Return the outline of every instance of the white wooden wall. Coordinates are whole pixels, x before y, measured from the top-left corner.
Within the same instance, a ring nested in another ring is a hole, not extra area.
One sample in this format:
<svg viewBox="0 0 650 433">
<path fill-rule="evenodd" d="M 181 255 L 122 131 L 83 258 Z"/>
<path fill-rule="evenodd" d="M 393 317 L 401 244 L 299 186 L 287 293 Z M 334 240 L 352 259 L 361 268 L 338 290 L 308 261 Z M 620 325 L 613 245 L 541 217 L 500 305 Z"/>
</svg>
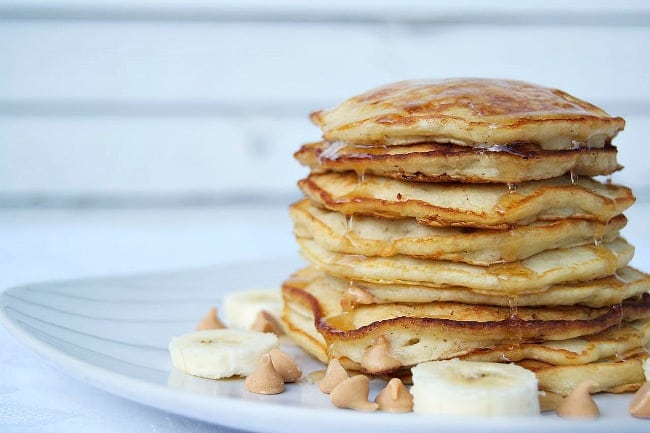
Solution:
<svg viewBox="0 0 650 433">
<path fill-rule="evenodd" d="M 405 78 L 465 76 L 486 76 L 522 79 L 564 89 L 627 119 L 627 128 L 616 140 L 625 169 L 613 179 L 632 186 L 640 197 L 650 200 L 649 145 L 650 127 L 650 2 L 642 1 L 420 1 L 212 1 L 204 0 L 92 1 L 0 1 L 0 205 L 97 199 L 222 201 L 256 199 L 278 201 L 297 196 L 295 181 L 306 173 L 291 157 L 301 143 L 319 138 L 319 131 L 306 120 L 311 110 L 327 107 L 370 87 Z"/>
</svg>

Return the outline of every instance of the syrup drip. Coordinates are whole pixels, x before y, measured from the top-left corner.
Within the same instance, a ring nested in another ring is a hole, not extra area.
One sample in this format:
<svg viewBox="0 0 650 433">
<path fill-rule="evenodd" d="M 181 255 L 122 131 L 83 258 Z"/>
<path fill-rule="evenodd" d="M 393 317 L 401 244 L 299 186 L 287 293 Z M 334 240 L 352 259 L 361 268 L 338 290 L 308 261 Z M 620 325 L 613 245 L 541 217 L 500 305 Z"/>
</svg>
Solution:
<svg viewBox="0 0 650 433">
<path fill-rule="evenodd" d="M 493 208 L 494 212 L 501 216 L 505 216 L 510 210 L 516 208 L 519 202 L 526 197 L 526 196 L 518 191 L 518 184 L 507 184 L 508 188 L 508 193 L 501 196 Z"/>
<path fill-rule="evenodd" d="M 361 187 L 365 181 L 365 171 L 361 171 L 357 173 L 358 177 L 358 186 Z"/>
<path fill-rule="evenodd" d="M 325 368 L 321 370 L 317 370 L 312 372 L 305 376 L 303 380 L 305 383 L 312 384 L 317 384 L 322 380 L 326 373 L 326 372 Z"/>
<path fill-rule="evenodd" d="M 609 220 L 604 224 L 602 225 L 597 225 L 594 231 L 594 237 L 593 235 L 594 245 L 596 247 L 600 247 L 603 243 L 603 239 L 605 231 L 606 231 Z"/>
<path fill-rule="evenodd" d="M 349 215 L 345 217 L 346 219 L 346 230 L 343 237 L 346 240 L 354 247 L 357 248 L 358 246 L 358 242 L 357 242 L 353 231 L 354 225 L 354 215 Z"/>
<path fill-rule="evenodd" d="M 509 313 L 509 325 L 511 329 L 511 338 L 517 342 L 512 346 L 512 349 L 520 347 L 523 339 L 521 331 L 523 331 L 519 325 L 518 306 L 518 296 L 514 295 L 508 297 Z"/>
<path fill-rule="evenodd" d="M 608 221 L 604 224 L 600 225 L 599 224 L 595 230 L 594 235 L 594 246 L 599 247 L 601 247 L 603 244 L 604 235 L 607 230 L 608 225 L 610 220 L 606 220 Z"/>
<path fill-rule="evenodd" d="M 571 170 L 570 173 L 571 184 L 574 185 L 576 185 L 577 184 L 579 180 L 579 176 L 575 171 Z"/>
<path fill-rule="evenodd" d="M 346 217 L 346 238 L 348 234 L 349 233 L 353 230 L 354 216 L 355 215 L 349 215 L 347 216 Z"/>
<path fill-rule="evenodd" d="M 508 303 L 510 311 L 510 313 L 509 318 L 512 320 L 516 320 L 518 317 L 518 297 L 516 296 L 509 296 L 508 299 Z"/>
</svg>

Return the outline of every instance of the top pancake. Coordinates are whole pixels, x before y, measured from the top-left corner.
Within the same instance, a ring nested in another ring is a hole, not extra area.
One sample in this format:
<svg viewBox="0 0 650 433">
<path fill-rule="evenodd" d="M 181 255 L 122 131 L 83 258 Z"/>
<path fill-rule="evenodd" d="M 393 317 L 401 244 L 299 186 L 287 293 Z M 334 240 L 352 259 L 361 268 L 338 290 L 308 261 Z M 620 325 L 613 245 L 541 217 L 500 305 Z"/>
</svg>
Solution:
<svg viewBox="0 0 650 433">
<path fill-rule="evenodd" d="M 311 114 L 312 121 L 322 128 L 324 139 L 359 144 L 390 145 L 425 142 L 451 143 L 468 146 L 485 147 L 523 142 L 536 144 L 547 151 L 583 147 L 601 148 L 623 128 L 625 123 L 621 117 L 611 117 L 602 109 L 559 90 L 513 80 L 458 78 L 456 79 L 402 81 L 377 88 L 347 100 L 334 109 L 317 111 Z"/>
</svg>

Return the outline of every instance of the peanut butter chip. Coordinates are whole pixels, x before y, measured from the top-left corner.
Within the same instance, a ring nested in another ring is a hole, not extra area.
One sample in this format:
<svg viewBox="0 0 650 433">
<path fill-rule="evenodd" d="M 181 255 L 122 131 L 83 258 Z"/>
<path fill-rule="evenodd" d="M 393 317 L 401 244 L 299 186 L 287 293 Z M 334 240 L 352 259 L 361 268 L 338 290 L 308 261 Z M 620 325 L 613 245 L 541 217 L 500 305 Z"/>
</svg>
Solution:
<svg viewBox="0 0 650 433">
<path fill-rule="evenodd" d="M 636 392 L 630 404 L 629 409 L 630 414 L 638 418 L 650 418 L 650 382 L 645 382 L 643 386 Z"/>
<path fill-rule="evenodd" d="M 380 411 L 397 413 L 410 412 L 413 410 L 413 397 L 399 378 L 392 378 L 383 390 L 379 393 L 375 399 L 376 402 Z"/>
<path fill-rule="evenodd" d="M 272 349 L 269 353 L 273 367 L 282 377 L 285 382 L 294 382 L 302 377 L 302 371 L 293 358 L 287 354 L 278 349 Z"/>
<path fill-rule="evenodd" d="M 402 367 L 402 363 L 391 354 L 390 346 L 388 340 L 383 335 L 376 338 L 370 347 L 367 348 L 363 355 L 361 362 L 362 368 L 368 372 L 373 373 L 381 373 L 395 370 Z"/>
<path fill-rule="evenodd" d="M 344 408 L 368 412 L 377 410 L 379 404 L 368 401 L 369 389 L 369 380 L 367 376 L 363 375 L 356 375 L 345 380 L 337 385 L 332 391 L 330 395 L 331 401 L 333 405 L 339 408 Z"/>
<path fill-rule="evenodd" d="M 255 321 L 251 327 L 251 329 L 256 331 L 263 332 L 270 332 L 275 334 L 279 336 L 284 334 L 284 331 L 278 320 L 272 314 L 265 310 L 261 310 L 257 315 Z"/>
<path fill-rule="evenodd" d="M 326 372 L 323 378 L 319 383 L 319 389 L 324 393 L 328 394 L 340 383 L 349 378 L 347 371 L 346 371 L 338 360 L 339 359 L 332 359 L 329 364 Z"/>
<path fill-rule="evenodd" d="M 274 368 L 269 354 L 263 355 L 259 364 L 252 374 L 247 377 L 245 381 L 245 388 L 250 392 L 260 394 L 278 394 L 284 391 L 285 385 L 282 377 Z"/>
<path fill-rule="evenodd" d="M 197 324 L 196 329 L 197 331 L 201 330 L 216 329 L 221 329 L 226 328 L 225 324 L 218 318 L 218 313 L 216 308 L 211 308 L 204 318 Z"/>
<path fill-rule="evenodd" d="M 600 414 L 598 407 L 591 397 L 590 393 L 590 389 L 598 384 L 596 382 L 589 380 L 590 381 L 585 381 L 576 386 L 574 390 L 557 406 L 556 413 L 563 418 L 582 419 L 597 418 Z"/>
</svg>

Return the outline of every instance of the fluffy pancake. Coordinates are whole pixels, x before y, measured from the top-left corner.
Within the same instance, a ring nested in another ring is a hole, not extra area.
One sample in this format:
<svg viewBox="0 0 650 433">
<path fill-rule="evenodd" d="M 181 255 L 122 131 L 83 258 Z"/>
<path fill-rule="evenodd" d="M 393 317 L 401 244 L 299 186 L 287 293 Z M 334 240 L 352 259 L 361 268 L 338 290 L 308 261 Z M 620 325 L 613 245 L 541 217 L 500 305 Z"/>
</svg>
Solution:
<svg viewBox="0 0 650 433">
<path fill-rule="evenodd" d="M 370 257 L 337 253 L 326 250 L 313 241 L 299 238 L 298 242 L 304 257 L 318 268 L 331 275 L 342 278 L 359 280 L 374 283 L 416 285 L 435 287 L 459 286 L 472 289 L 477 292 L 493 295 L 520 295 L 542 292 L 551 285 L 572 281 L 586 281 L 611 275 L 630 261 L 635 249 L 621 238 L 609 243 L 598 246 L 593 245 L 545 251 L 522 261 L 484 266 L 479 266 L 462 263 L 413 258 L 408 256 Z"/>
<path fill-rule="evenodd" d="M 549 151 L 541 150 L 536 145 L 524 144 L 501 146 L 492 146 L 486 149 L 478 149 L 449 144 L 425 143 L 396 146 L 375 146 L 355 145 L 342 142 L 317 142 L 303 145 L 293 156 L 301 163 L 311 168 L 312 172 L 335 171 L 352 171 L 404 180 L 426 182 L 439 182 L 458 181 L 472 183 L 517 183 L 525 181 L 544 179 L 560 176 L 570 172 L 583 176 L 607 175 L 621 168 L 617 161 L 617 149 L 609 145 L 599 149 L 580 148 L 571 150 Z"/>
<path fill-rule="evenodd" d="M 429 360 L 453 358 L 488 348 L 499 348 L 511 344 L 524 344 L 546 342 L 545 347 L 534 352 L 529 348 L 527 354 L 537 353 L 545 361 L 564 359 L 564 363 L 587 361 L 600 353 L 608 353 L 614 347 L 620 348 L 634 345 L 636 341 L 646 340 L 648 336 L 636 334 L 628 328 L 592 342 L 597 348 L 589 349 L 579 341 L 555 343 L 547 342 L 572 339 L 602 332 L 623 321 L 634 321 L 650 318 L 650 301 L 647 296 L 615 306 L 595 309 L 575 306 L 538 308 L 518 307 L 514 312 L 509 308 L 444 302 L 423 304 L 397 304 L 364 306 L 346 313 L 340 307 L 340 296 L 323 286 L 300 277 L 284 282 L 282 289 L 285 304 L 283 319 L 289 334 L 306 350 L 325 362 L 330 358 L 340 358 L 349 368 L 364 369 L 364 352 L 382 335 L 389 343 L 391 354 L 405 367 Z M 565 355 L 573 347 L 577 356 Z M 619 342 L 613 342 L 614 337 L 622 337 Z"/>
<path fill-rule="evenodd" d="M 560 90 L 547 88 L 519 81 L 490 79 L 460 78 L 459 79 L 402 81 L 377 88 L 347 100 L 334 109 L 318 111 L 311 115 L 312 121 L 320 127 L 326 140 L 368 145 L 390 145 L 425 142 L 451 143 L 468 146 L 484 146 L 510 144 L 519 142 L 534 143 L 546 150 L 570 149 L 577 146 L 599 148 L 612 139 L 624 127 L 625 121 L 619 117 L 611 117 L 598 107 L 574 97 Z"/>
<path fill-rule="evenodd" d="M 601 183 L 589 178 L 584 177 L 573 183 L 568 176 L 519 184 L 515 192 L 504 184 L 422 183 L 407 182 L 383 177 L 366 175 L 362 179 L 354 173 L 343 173 L 330 172 L 321 174 L 311 174 L 297 184 L 314 203 L 347 215 L 362 214 L 388 218 L 403 218 L 412 217 L 426 225 L 458 226 L 499 229 L 506 229 L 513 225 L 525 225 L 538 220 L 557 220 L 567 218 L 579 218 L 599 221 L 604 223 L 622 212 L 634 203 L 635 199 L 630 189 L 622 186 Z"/>
<path fill-rule="evenodd" d="M 552 365 L 582 365 L 618 356 L 620 360 L 624 359 L 626 353 L 635 353 L 650 342 L 650 320 L 646 319 L 622 324 L 596 334 L 588 335 L 560 341 L 549 341 L 538 343 L 527 343 L 480 349 L 469 353 L 460 358 L 473 361 L 500 362 L 517 362 L 526 360 L 543 362 Z"/>
<path fill-rule="evenodd" d="M 294 232 L 299 238 L 313 239 L 324 248 L 331 251 L 370 256 L 389 256 L 397 254 L 423 258 L 463 262 L 472 264 L 483 265 L 521 260 L 548 249 L 577 246 L 601 241 L 608 242 L 614 240 L 627 222 L 623 215 L 616 216 L 606 224 L 580 219 L 565 219 L 548 222 L 536 222 L 523 226 L 515 226 L 509 230 L 477 230 L 459 227 L 436 227 L 418 224 L 415 219 L 384 219 L 358 215 L 350 216 L 314 206 L 306 198 L 290 206 L 290 214 L 294 222 Z"/>
<path fill-rule="evenodd" d="M 542 292 L 513 297 L 505 295 L 490 295 L 479 293 L 464 287 L 432 287 L 417 285 L 382 284 L 337 278 L 327 274 L 315 268 L 306 268 L 297 272 L 294 277 L 309 280 L 339 294 L 342 310 L 349 311 L 361 305 L 404 303 L 455 302 L 471 304 L 483 304 L 501 306 L 536 306 L 581 305 L 596 308 L 618 304 L 629 298 L 638 296 L 650 290 L 650 276 L 635 269 L 627 266 L 619 269 L 615 275 L 587 281 L 552 285 Z"/>
<path fill-rule="evenodd" d="M 583 365 L 572 365 L 556 366 L 542 362 L 530 360 L 526 360 L 516 363 L 534 372 L 538 379 L 538 385 L 541 390 L 565 396 L 569 394 L 577 385 L 586 380 L 594 380 L 596 385 L 589 391 L 593 393 L 602 392 L 620 393 L 636 391 L 646 380 L 641 362 L 649 356 L 641 347 L 635 355 L 627 359 L 620 360 L 615 358 L 604 360 Z"/>
</svg>

